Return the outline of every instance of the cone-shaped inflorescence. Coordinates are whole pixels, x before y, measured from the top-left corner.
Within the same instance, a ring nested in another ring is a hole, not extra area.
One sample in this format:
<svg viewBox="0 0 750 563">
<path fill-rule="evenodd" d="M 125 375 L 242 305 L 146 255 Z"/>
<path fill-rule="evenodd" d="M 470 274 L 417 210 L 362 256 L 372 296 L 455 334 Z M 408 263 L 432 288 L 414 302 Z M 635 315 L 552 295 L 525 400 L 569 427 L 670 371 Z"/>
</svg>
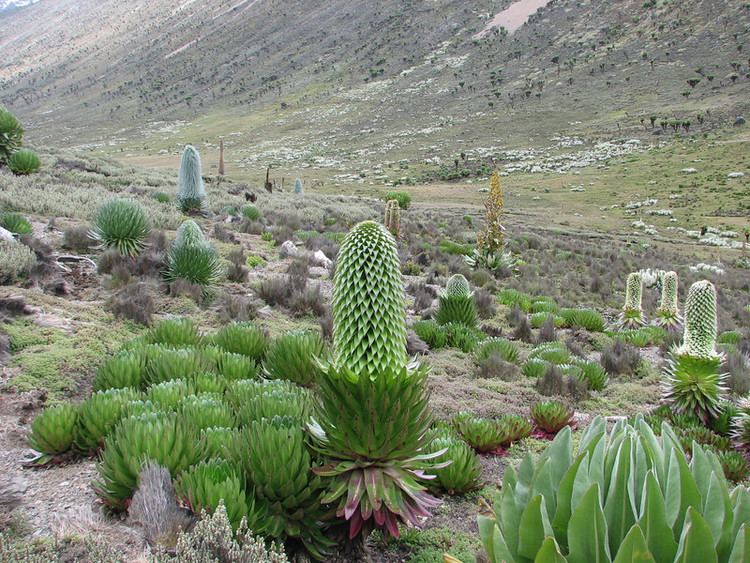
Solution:
<svg viewBox="0 0 750 563">
<path fill-rule="evenodd" d="M 716 298 L 715 286 L 706 280 L 692 284 L 685 305 L 685 323 L 683 343 L 671 352 L 666 369 L 666 380 L 663 397 L 676 412 L 682 414 L 693 414 L 706 424 L 719 415 L 726 390 L 724 383 L 726 376 L 720 372 L 723 356 L 715 350 L 717 331 Z"/>
<path fill-rule="evenodd" d="M 493 254 L 502 251 L 504 244 L 504 228 L 502 224 L 503 206 L 503 194 L 499 174 L 496 169 L 492 174 L 490 181 L 490 189 L 488 197 L 485 203 L 486 213 L 486 226 L 477 236 L 477 249 L 484 254 Z"/>
<path fill-rule="evenodd" d="M 374 376 L 388 368 L 398 369 L 406 365 L 406 333 L 404 292 L 397 249 L 394 239 L 384 227 L 372 221 L 366 221 L 355 226 L 345 238 L 338 255 L 332 302 L 334 329 L 334 348 L 337 365 L 346 367 L 354 373 Z"/>
<path fill-rule="evenodd" d="M 625 304 L 619 317 L 619 329 L 627 329 L 638 328 L 644 325 L 645 321 L 642 309 L 642 292 L 643 282 L 640 273 L 634 272 L 628 275 L 626 287 L 626 291 Z"/>
<path fill-rule="evenodd" d="M 427 370 L 421 366 L 406 366 L 404 294 L 395 242 L 384 226 L 369 221 L 357 225 L 346 237 L 339 253 L 333 296 L 334 344 L 336 356 L 317 383 L 318 399 L 313 421 L 308 426 L 314 447 L 325 461 L 323 466 L 312 470 L 317 474 L 330 478 L 327 491 L 321 502 L 336 505 L 336 515 L 348 522 L 350 539 L 378 527 L 386 535 L 399 536 L 399 523 L 416 526 L 439 501 L 428 494 L 421 480 L 429 477 L 423 473 L 431 467 L 427 463 L 445 451 L 428 452 L 426 434 L 432 421 L 426 384 Z"/>
<path fill-rule="evenodd" d="M 681 325 L 682 321 L 678 306 L 678 277 L 675 272 L 669 271 L 664 274 L 662 278 L 662 287 L 660 304 L 655 313 L 654 323 L 668 330 L 675 330 Z"/>
<path fill-rule="evenodd" d="M 460 274 L 455 274 L 446 282 L 445 294 L 450 295 L 461 295 L 466 296 L 470 294 L 470 285 L 466 278 Z"/>
<path fill-rule="evenodd" d="M 458 274 L 451 277 L 447 282 L 445 291 L 439 297 L 439 307 L 436 315 L 436 319 L 439 324 L 444 325 L 450 323 L 457 323 L 471 327 L 475 327 L 477 323 L 477 318 L 476 307 L 473 298 L 473 294 L 470 290 L 469 283 L 463 275 Z"/>
<path fill-rule="evenodd" d="M 199 225 L 194 220 L 186 220 L 177 228 L 174 244 L 177 247 L 185 245 L 204 245 L 208 243 Z"/>
<path fill-rule="evenodd" d="M 384 225 L 395 238 L 399 238 L 400 228 L 400 207 L 398 201 L 394 199 L 395 200 L 389 200 L 386 204 L 384 221 Z"/>
<path fill-rule="evenodd" d="M 304 190 L 302 182 L 298 177 L 295 181 L 294 186 L 294 193 L 297 194 L 303 194 Z"/>
<path fill-rule="evenodd" d="M 201 162 L 199 154 L 193 146 L 187 145 L 183 152 L 180 165 L 178 179 L 178 188 L 177 199 L 181 209 L 184 212 L 199 211 L 203 208 L 206 196 L 205 189 L 201 173 Z"/>
</svg>

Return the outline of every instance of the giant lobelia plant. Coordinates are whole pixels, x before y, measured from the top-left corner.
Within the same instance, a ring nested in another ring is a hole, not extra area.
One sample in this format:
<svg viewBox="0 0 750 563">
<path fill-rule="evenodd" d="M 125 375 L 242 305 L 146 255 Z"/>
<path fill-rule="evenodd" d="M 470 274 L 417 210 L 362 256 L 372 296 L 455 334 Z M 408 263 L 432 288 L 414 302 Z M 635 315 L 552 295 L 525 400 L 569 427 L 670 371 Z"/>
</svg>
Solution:
<svg viewBox="0 0 750 563">
<path fill-rule="evenodd" d="M 206 193 L 201 171 L 201 160 L 198 151 L 191 145 L 187 145 L 182 154 L 178 176 L 178 182 L 177 201 L 182 211 L 186 213 L 195 212 L 199 212 L 204 208 L 206 196 Z"/>
<path fill-rule="evenodd" d="M 643 280 L 640 272 L 633 272 L 628 275 L 626 286 L 626 290 L 625 303 L 618 319 L 618 327 L 621 329 L 632 329 L 639 328 L 646 324 L 642 309 L 642 298 Z"/>
<path fill-rule="evenodd" d="M 668 330 L 676 330 L 682 325 L 682 317 L 680 314 L 678 304 L 678 276 L 674 271 L 665 272 L 662 278 L 662 283 L 660 303 L 657 309 L 653 320 L 654 324 Z"/>
<path fill-rule="evenodd" d="M 719 415 L 723 399 L 726 389 L 724 385 L 725 375 L 721 373 L 723 354 L 716 351 L 717 326 L 716 289 L 712 283 L 704 280 L 695 283 L 690 287 L 685 304 L 684 336 L 682 345 L 671 350 L 665 370 L 666 380 L 664 387 L 664 398 L 678 414 L 694 414 L 705 424 Z"/>
<path fill-rule="evenodd" d="M 318 402 L 312 422 L 308 425 L 314 447 L 326 460 L 325 466 L 314 469 L 319 475 L 330 477 L 329 486 L 321 502 L 335 504 L 337 515 L 349 521 L 349 537 L 353 538 L 377 527 L 390 536 L 399 536 L 398 522 L 414 526 L 438 504 L 420 481 L 429 477 L 425 474 L 429 461 L 446 451 L 430 452 L 426 434 L 432 421 L 426 385 L 427 369 L 419 364 L 407 364 L 404 292 L 395 240 L 385 227 L 370 220 L 356 225 L 346 237 L 339 252 L 333 290 L 334 358 L 318 381 Z"/>
<path fill-rule="evenodd" d="M 665 422 L 658 437 L 642 418 L 638 417 L 633 426 L 621 421 L 607 434 L 605 421 L 599 417 L 583 432 L 579 445 L 574 449 L 570 428 L 565 428 L 536 460 L 529 454 L 518 467 L 506 469 L 501 491 L 495 501 L 492 516 L 479 516 L 480 534 L 491 563 L 636 563 L 718 563 L 750 561 L 750 493 L 741 485 L 730 492 L 719 461 L 713 453 L 694 443 L 692 458 L 688 461 L 677 436 Z"/>
</svg>

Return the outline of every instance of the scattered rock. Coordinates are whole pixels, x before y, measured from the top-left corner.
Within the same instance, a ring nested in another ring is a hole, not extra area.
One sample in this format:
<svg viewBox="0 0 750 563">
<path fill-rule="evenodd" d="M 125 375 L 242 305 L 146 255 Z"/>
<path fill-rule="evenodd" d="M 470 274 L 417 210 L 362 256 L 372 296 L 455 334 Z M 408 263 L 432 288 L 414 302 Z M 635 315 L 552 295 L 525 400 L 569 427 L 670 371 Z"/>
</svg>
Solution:
<svg viewBox="0 0 750 563">
<path fill-rule="evenodd" d="M 312 263 L 328 269 L 331 267 L 333 262 L 328 258 L 322 250 L 316 250 L 312 257 Z"/>
<path fill-rule="evenodd" d="M 695 168 L 689 167 L 691 168 L 684 168 L 680 171 L 683 173 L 690 174 L 696 173 L 699 171 Z"/>
<path fill-rule="evenodd" d="M 269 306 L 267 305 L 257 310 L 257 316 L 261 318 L 270 318 L 273 314 L 273 309 Z"/>
<path fill-rule="evenodd" d="M 742 172 L 732 172 L 727 175 L 728 178 L 732 179 L 736 179 L 744 177 L 746 175 Z"/>
<path fill-rule="evenodd" d="M 15 242 L 15 238 L 14 238 L 12 233 L 6 229 L 2 227 L 0 227 L 0 240 L 2 240 L 10 242 Z"/>
<path fill-rule="evenodd" d="M 735 119 L 734 126 L 736 127 L 745 125 L 746 121 L 744 117 L 743 116 L 739 116 Z"/>
<path fill-rule="evenodd" d="M 316 266 L 310 268 L 308 274 L 310 278 L 317 279 L 327 277 L 328 273 L 328 269 L 324 267 Z"/>
<path fill-rule="evenodd" d="M 287 240 L 281 245 L 279 253 L 281 258 L 290 257 L 296 257 L 300 256 L 300 251 L 295 244 L 291 241 Z"/>
<path fill-rule="evenodd" d="M 0 508 L 4 512 L 8 512 L 19 505 L 28 488 L 28 484 L 27 480 L 20 476 L 12 475 L 4 475 L 0 477 Z"/>
</svg>

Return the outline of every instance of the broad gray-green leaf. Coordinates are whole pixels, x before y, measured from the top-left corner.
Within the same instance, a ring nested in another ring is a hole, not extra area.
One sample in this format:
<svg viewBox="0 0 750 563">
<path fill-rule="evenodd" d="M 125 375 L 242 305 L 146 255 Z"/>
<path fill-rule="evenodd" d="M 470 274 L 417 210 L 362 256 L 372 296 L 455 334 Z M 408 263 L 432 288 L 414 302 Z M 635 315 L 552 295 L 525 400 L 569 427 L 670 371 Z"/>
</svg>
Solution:
<svg viewBox="0 0 750 563">
<path fill-rule="evenodd" d="M 609 551 L 606 520 L 600 502 L 599 483 L 593 483 L 581 500 L 578 506 L 571 516 L 568 528 L 568 543 L 569 547 L 568 562 L 573 563 L 611 563 Z"/>
</svg>

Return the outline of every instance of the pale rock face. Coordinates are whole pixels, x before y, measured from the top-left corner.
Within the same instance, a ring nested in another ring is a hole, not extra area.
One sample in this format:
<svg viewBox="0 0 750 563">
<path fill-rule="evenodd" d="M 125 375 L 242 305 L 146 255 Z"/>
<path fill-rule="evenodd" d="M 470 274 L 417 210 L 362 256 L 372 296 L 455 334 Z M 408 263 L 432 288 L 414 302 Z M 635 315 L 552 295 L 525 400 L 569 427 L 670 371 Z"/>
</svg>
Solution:
<svg viewBox="0 0 750 563">
<path fill-rule="evenodd" d="M 286 257 L 288 256 L 293 257 L 297 257 L 301 255 L 300 251 L 292 241 L 288 240 L 281 244 L 280 251 L 280 257 Z"/>
<path fill-rule="evenodd" d="M 6 229 L 2 227 L 0 227 L 0 240 L 2 240 L 10 242 L 14 242 L 15 240 L 12 233 Z"/>
<path fill-rule="evenodd" d="M 331 267 L 333 262 L 320 250 L 316 250 L 313 255 L 313 262 L 318 265 L 327 269 Z"/>
<path fill-rule="evenodd" d="M 728 178 L 733 179 L 741 178 L 745 176 L 746 175 L 742 172 L 733 172 L 728 174 Z"/>
</svg>

